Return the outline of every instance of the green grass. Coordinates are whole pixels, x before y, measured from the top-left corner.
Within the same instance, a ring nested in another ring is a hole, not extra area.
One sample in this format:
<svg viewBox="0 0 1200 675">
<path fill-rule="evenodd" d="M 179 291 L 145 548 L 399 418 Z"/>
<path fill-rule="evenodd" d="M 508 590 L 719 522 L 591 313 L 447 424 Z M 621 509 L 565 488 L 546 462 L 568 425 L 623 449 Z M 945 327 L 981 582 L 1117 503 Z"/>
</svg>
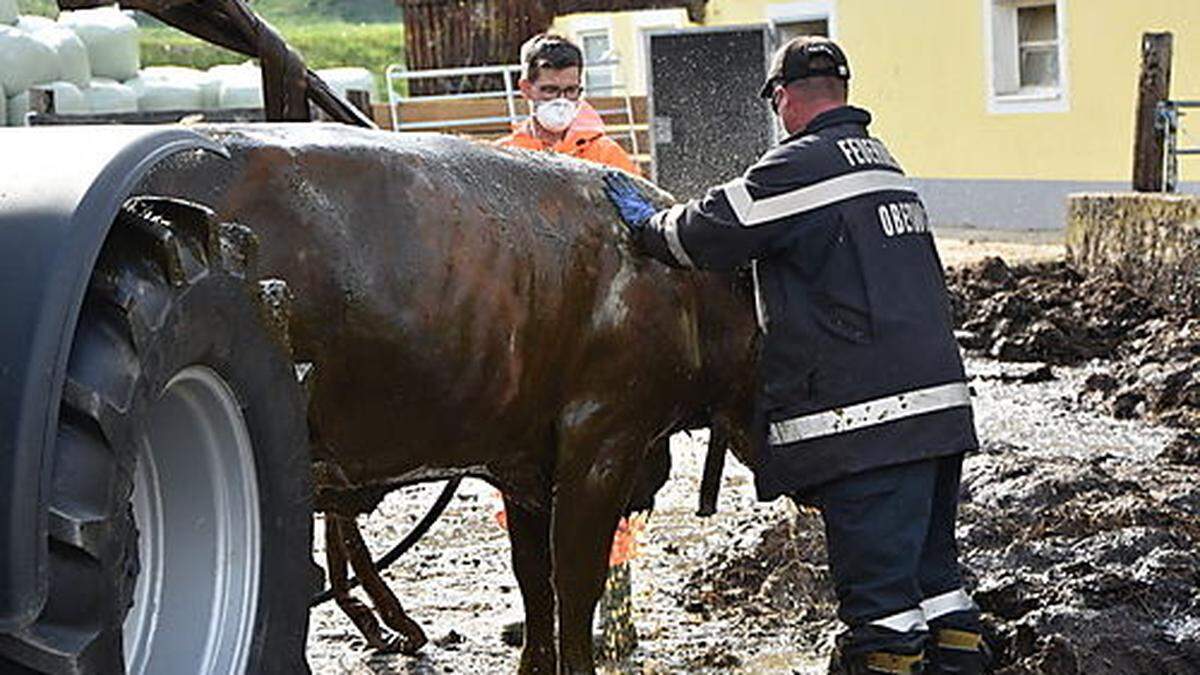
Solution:
<svg viewBox="0 0 1200 675">
<path fill-rule="evenodd" d="M 315 69 L 345 66 L 364 66 L 374 74 L 381 99 L 385 96 L 383 74 L 387 65 L 404 61 L 404 32 L 393 0 L 254 0 L 250 5 L 280 31 L 291 46 L 301 53 L 309 67 Z M 174 65 L 205 69 L 215 65 L 240 63 L 246 60 L 244 56 L 207 43 L 147 17 L 142 17 L 140 36 L 142 66 Z M 57 7 L 54 0 L 17 0 L 21 13 L 56 17 Z M 362 20 L 376 20 L 387 18 L 389 23 L 357 23 Z"/>
<path fill-rule="evenodd" d="M 394 0 L 251 0 L 250 7 L 271 22 L 276 24 L 317 23 L 331 21 L 343 21 L 352 23 L 371 22 L 399 22 L 400 16 Z M 21 14 L 32 14 L 54 17 L 58 12 L 55 0 L 17 0 Z"/>
<path fill-rule="evenodd" d="M 324 22 L 299 25 L 278 25 L 277 27 L 291 46 L 303 56 L 307 65 L 314 69 L 344 66 L 360 66 L 374 73 L 380 97 L 384 97 L 383 74 L 387 64 L 404 62 L 403 27 L 399 24 L 354 24 L 343 22 Z M 246 60 L 244 56 L 204 42 L 169 27 L 150 27 L 142 29 L 140 37 L 142 66 L 175 65 L 204 69 L 219 64 L 240 63 Z"/>
</svg>

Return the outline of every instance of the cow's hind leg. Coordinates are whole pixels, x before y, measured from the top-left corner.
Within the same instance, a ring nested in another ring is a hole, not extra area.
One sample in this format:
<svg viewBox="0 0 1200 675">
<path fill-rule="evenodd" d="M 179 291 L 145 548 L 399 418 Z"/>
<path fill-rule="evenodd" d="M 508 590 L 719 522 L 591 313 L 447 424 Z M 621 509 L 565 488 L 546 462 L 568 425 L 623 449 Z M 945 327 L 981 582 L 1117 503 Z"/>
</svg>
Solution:
<svg viewBox="0 0 1200 675">
<path fill-rule="evenodd" d="M 399 635 L 393 640 L 394 648 L 405 654 L 414 654 L 429 641 L 420 626 L 406 614 L 397 598 L 375 568 L 367 548 L 355 521 L 348 519 L 341 523 L 342 542 L 346 545 L 352 567 L 360 580 L 366 593 L 370 597 L 375 608 L 386 625 L 397 631 Z"/>
<path fill-rule="evenodd" d="M 349 617 L 371 648 L 383 651 L 396 651 L 399 645 L 395 639 L 385 636 L 372 610 L 366 605 L 351 595 L 347 572 L 348 556 L 343 534 L 346 517 L 327 512 L 326 519 L 325 541 L 328 570 L 331 587 L 335 601 L 345 614 Z"/>
<path fill-rule="evenodd" d="M 541 512 L 524 508 L 505 496 L 507 527 L 511 544 L 513 568 L 521 591 L 524 607 L 524 642 L 519 671 L 521 675 L 543 674 L 554 675 L 557 669 L 555 638 L 555 603 L 551 575 L 550 531 L 551 515 L 548 509 Z"/>
<path fill-rule="evenodd" d="M 614 533 L 632 489 L 637 465 L 645 448 L 619 451 L 607 446 L 581 475 L 561 478 L 556 485 L 553 518 L 553 576 L 558 609 L 560 671 L 566 673 L 594 673 L 592 627 L 595 607 L 603 591 L 608 569 L 608 560 Z M 570 447 L 561 451 L 564 457 L 578 456 Z"/>
</svg>

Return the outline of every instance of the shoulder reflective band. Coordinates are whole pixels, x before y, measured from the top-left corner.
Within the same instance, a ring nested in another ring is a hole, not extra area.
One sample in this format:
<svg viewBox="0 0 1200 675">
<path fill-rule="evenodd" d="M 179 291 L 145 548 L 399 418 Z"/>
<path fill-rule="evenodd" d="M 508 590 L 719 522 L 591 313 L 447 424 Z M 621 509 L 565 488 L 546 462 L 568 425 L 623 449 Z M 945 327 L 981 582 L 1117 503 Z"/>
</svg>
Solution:
<svg viewBox="0 0 1200 675">
<path fill-rule="evenodd" d="M 722 188 L 736 216 L 742 225 L 748 227 L 813 210 L 835 203 L 875 192 L 892 191 L 916 192 L 910 181 L 901 173 L 883 170 L 868 170 L 841 175 L 803 188 L 758 200 L 753 199 L 749 193 L 744 178 L 739 178 L 727 184 Z"/>
<path fill-rule="evenodd" d="M 903 633 L 915 630 L 927 630 L 928 628 L 924 619 L 924 615 L 920 609 L 910 609 L 871 621 L 869 625 L 874 625 L 879 626 Z"/>
<path fill-rule="evenodd" d="M 769 444 L 774 445 L 783 445 L 856 430 L 955 407 L 970 406 L 970 391 L 964 381 L 915 390 L 818 413 L 814 413 L 771 423 L 769 431 Z"/>
<path fill-rule="evenodd" d="M 976 605 L 964 589 L 960 588 L 955 590 L 925 599 L 920 604 L 926 620 L 929 621 L 951 613 L 976 609 Z"/>
<path fill-rule="evenodd" d="M 677 204 L 661 215 L 657 217 L 653 224 L 661 233 L 667 244 L 669 251 L 679 264 L 688 268 L 694 268 L 695 265 L 684 248 L 678 232 L 678 221 L 686 209 L 685 205 Z"/>
</svg>

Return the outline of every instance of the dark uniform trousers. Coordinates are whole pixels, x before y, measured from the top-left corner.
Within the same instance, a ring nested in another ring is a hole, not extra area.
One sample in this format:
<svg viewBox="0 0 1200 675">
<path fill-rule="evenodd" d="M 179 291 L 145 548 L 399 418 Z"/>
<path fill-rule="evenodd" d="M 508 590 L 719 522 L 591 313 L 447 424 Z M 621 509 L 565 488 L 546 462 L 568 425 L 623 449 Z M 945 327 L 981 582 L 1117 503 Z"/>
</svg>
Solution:
<svg viewBox="0 0 1200 675">
<path fill-rule="evenodd" d="M 929 623 L 977 631 L 978 614 L 963 592 L 954 530 L 963 455 L 955 455 L 891 466 L 859 474 L 821 486 L 796 500 L 819 507 L 824 520 L 831 573 L 839 605 L 838 617 L 851 628 L 851 651 L 870 651 L 909 641 L 911 633 L 926 632 Z M 894 628 L 885 628 L 871 622 L 895 617 Z M 922 610 L 922 603 L 941 598 L 939 607 Z"/>
<path fill-rule="evenodd" d="M 870 114 L 848 106 L 822 113 L 737 178 L 697 199 L 654 215 L 639 235 L 642 248 L 656 259 L 678 267 L 725 270 L 751 265 L 763 347 L 759 364 L 755 477 L 760 500 L 789 495 L 818 503 L 824 515 L 841 618 L 850 626 L 853 650 L 890 645 L 920 645 L 930 621 L 976 616 L 974 605 L 961 587 L 953 532 L 962 454 L 977 447 L 968 387 L 953 329 L 942 267 L 919 192 L 881 140 L 868 136 Z"/>
</svg>

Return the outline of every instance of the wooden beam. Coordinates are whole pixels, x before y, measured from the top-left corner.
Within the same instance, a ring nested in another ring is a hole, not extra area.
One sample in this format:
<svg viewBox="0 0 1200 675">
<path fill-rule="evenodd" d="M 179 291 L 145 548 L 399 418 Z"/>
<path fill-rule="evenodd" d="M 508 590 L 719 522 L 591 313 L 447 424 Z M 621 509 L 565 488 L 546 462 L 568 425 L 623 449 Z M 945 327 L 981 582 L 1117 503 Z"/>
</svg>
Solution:
<svg viewBox="0 0 1200 675">
<path fill-rule="evenodd" d="M 1132 185 L 1135 191 L 1146 192 L 1158 192 L 1163 190 L 1164 134 L 1156 123 L 1156 110 L 1159 102 L 1169 100 L 1173 37 L 1171 32 L 1154 33 L 1148 32 L 1143 34 L 1141 44 L 1141 65 L 1138 88 Z"/>
</svg>

